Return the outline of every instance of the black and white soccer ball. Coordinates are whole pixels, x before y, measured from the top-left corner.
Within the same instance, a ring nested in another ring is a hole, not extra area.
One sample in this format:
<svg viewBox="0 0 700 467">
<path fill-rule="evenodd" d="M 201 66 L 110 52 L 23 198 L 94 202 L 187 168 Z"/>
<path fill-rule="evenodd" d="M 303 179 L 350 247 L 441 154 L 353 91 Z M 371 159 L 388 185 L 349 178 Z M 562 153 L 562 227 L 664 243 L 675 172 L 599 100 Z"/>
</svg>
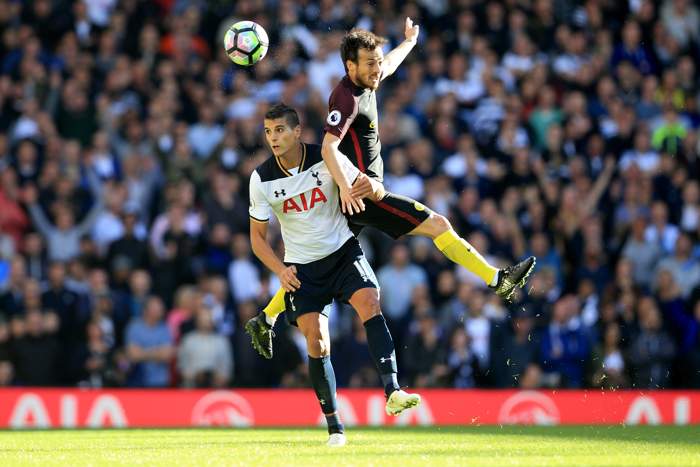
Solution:
<svg viewBox="0 0 700 467">
<path fill-rule="evenodd" d="M 266 55 L 269 45 L 269 41 L 267 33 L 263 27 L 256 23 L 251 21 L 239 21 L 231 26 L 224 35 L 224 46 L 227 54 L 232 61 L 236 64 L 244 66 L 251 66 L 260 61 Z"/>
</svg>

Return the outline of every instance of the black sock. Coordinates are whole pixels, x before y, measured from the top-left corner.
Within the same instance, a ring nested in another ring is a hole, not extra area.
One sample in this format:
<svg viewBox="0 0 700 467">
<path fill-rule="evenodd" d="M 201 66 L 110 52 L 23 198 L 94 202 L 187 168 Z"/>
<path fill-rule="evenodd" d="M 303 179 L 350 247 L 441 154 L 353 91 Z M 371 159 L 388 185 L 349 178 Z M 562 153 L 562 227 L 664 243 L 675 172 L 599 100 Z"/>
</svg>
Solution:
<svg viewBox="0 0 700 467">
<path fill-rule="evenodd" d="M 329 356 L 318 358 L 309 356 L 309 373 L 311 382 L 327 421 L 329 434 L 334 433 L 343 433 L 344 429 L 337 414 L 336 391 L 336 381 L 333 367 Z"/>
<path fill-rule="evenodd" d="M 381 314 L 371 318 L 364 323 L 370 352 L 381 377 L 385 392 L 388 397 L 395 390 L 400 389 L 397 379 L 397 368 L 395 350 L 393 340 L 386 324 L 385 318 Z"/>
</svg>

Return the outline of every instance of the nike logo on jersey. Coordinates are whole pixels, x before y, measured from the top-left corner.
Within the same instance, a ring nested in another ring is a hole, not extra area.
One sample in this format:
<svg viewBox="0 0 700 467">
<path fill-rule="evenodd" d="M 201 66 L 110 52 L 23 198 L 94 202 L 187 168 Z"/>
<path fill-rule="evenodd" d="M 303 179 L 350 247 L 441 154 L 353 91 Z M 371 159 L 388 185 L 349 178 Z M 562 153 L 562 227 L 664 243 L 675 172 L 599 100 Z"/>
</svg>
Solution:
<svg viewBox="0 0 700 467">
<path fill-rule="evenodd" d="M 283 207 L 283 213 L 287 213 L 291 211 L 300 212 L 304 212 L 310 210 L 317 204 L 326 203 L 327 199 L 321 188 L 315 187 L 312 191 L 309 200 L 304 192 L 296 197 L 285 199 Z"/>
</svg>

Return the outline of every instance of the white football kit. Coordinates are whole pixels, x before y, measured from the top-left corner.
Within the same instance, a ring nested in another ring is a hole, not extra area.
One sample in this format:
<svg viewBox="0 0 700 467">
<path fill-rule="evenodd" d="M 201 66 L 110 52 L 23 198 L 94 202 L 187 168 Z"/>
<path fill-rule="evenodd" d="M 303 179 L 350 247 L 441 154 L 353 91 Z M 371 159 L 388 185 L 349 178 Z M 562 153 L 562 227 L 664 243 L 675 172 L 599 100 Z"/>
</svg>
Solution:
<svg viewBox="0 0 700 467">
<path fill-rule="evenodd" d="M 283 167 L 280 160 L 274 156 L 259 166 L 252 174 L 250 180 L 250 200 L 249 215 L 253 221 L 268 222 L 271 209 L 279 220 L 285 247 L 285 263 L 306 264 L 326 257 L 339 249 L 353 235 L 340 208 L 338 188 L 321 156 L 321 146 L 302 143 L 302 159 L 297 171 L 293 173 Z M 341 168 L 351 182 L 361 173 L 346 157 L 340 157 Z"/>
</svg>

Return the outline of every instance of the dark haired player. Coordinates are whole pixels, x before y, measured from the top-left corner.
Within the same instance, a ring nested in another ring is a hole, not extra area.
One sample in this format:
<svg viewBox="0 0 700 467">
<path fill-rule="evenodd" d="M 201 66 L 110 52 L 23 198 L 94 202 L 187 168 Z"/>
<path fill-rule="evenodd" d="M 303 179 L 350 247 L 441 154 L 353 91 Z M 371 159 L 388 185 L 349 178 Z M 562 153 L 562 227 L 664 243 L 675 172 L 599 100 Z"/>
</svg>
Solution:
<svg viewBox="0 0 700 467">
<path fill-rule="evenodd" d="M 257 257 L 278 276 L 285 291 L 286 317 L 290 324 L 298 326 L 305 338 L 309 357 L 309 376 L 328 424 L 329 446 L 341 446 L 346 443 L 342 425 L 337 414 L 335 377 L 330 358 L 330 342 L 328 326 L 328 308 L 333 299 L 348 303 L 355 309 L 364 324 L 369 348 L 383 382 L 387 400 L 385 409 L 388 415 L 396 415 L 420 403 L 420 396 L 402 391 L 398 385 L 395 348 L 380 308 L 379 293 L 376 278 L 348 224 L 346 217 L 341 212 L 337 187 L 322 157 L 321 146 L 301 143 L 299 119 L 295 110 L 281 103 L 269 109 L 264 118 L 265 138 L 274 154 L 252 172 L 250 180 L 250 233 L 252 248 Z M 278 258 L 266 238 L 270 209 L 278 217 L 285 246 L 284 263 Z M 360 171 L 346 159 L 340 161 L 343 174 L 354 181 Z"/>
<path fill-rule="evenodd" d="M 405 26 L 405 41 L 384 56 L 382 47 L 387 41 L 369 31 L 356 29 L 346 34 L 342 42 L 340 52 L 347 74 L 331 93 L 322 146 L 323 159 L 339 187 L 343 212 L 348 215 L 351 229 L 356 235 L 365 226 L 375 227 L 396 239 L 404 235 L 416 235 L 430 237 L 438 249 L 449 259 L 477 275 L 501 297 L 510 302 L 517 286 L 523 287 L 535 263 L 535 257 L 530 257 L 519 263 L 500 270 L 488 263 L 474 247 L 456 233 L 448 220 L 415 200 L 376 188 L 383 180 L 383 165 L 379 135 L 376 91 L 381 81 L 393 73 L 416 44 L 420 28 L 406 17 Z M 254 347 L 265 357 L 272 358 L 272 326 L 278 314 L 284 311 L 283 294 L 281 289 L 259 316 L 249 322 L 246 329 L 251 335 Z M 341 165 L 347 158 L 360 170 L 361 174 L 354 182 L 342 172 Z"/>
</svg>

